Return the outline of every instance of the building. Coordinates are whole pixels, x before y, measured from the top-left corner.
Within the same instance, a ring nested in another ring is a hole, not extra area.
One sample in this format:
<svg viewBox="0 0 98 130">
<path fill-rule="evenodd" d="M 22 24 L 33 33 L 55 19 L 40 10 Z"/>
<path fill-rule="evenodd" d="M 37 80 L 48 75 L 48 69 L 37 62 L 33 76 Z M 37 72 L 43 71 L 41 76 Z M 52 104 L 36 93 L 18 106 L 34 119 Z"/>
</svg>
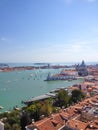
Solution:
<svg viewBox="0 0 98 130">
<path fill-rule="evenodd" d="M 4 130 L 4 122 L 3 124 L 0 120 L 0 130 Z"/>
<path fill-rule="evenodd" d="M 80 65 L 78 65 L 80 64 L 76 65 L 76 71 L 78 71 L 78 75 L 81 76 L 87 76 L 88 74 L 87 68 L 85 64 L 84 59 Z"/>
<path fill-rule="evenodd" d="M 65 108 L 60 110 L 59 112 L 55 114 L 50 114 L 52 115 L 36 122 L 33 121 L 31 125 L 26 126 L 26 130 L 98 130 L 98 95 L 96 95 L 96 96 L 88 98 L 79 103 L 72 106 L 69 106 L 71 107 L 65 109 Z"/>
</svg>

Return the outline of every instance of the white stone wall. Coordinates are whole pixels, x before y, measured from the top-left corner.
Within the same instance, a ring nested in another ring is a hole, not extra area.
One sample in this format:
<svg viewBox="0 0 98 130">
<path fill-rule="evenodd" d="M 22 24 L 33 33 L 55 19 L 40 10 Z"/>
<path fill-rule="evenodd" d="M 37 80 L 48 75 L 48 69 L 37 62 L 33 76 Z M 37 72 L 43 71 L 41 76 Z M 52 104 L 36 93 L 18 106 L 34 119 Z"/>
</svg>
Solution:
<svg viewBox="0 0 98 130">
<path fill-rule="evenodd" d="M 0 120 L 0 130 L 4 130 L 4 122 L 3 124 Z"/>
</svg>

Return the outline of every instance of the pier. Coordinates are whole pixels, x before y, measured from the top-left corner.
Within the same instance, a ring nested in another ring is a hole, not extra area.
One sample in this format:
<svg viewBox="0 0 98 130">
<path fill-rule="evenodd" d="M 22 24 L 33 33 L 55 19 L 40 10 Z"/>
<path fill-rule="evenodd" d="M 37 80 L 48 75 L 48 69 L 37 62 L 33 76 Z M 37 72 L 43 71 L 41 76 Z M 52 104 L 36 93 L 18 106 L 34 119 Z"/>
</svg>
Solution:
<svg viewBox="0 0 98 130">
<path fill-rule="evenodd" d="M 22 102 L 27 105 L 32 103 L 36 101 L 42 101 L 49 98 L 53 97 L 54 99 L 56 97 L 56 93 L 46 93 L 46 94 L 35 97 L 34 96 L 31 100 L 25 101 Z"/>
<path fill-rule="evenodd" d="M 57 93 L 60 89 L 64 89 L 67 90 L 69 89 L 65 87 L 62 87 L 55 89 L 51 91 L 50 92 L 43 95 L 37 96 L 38 97 L 33 97 L 32 99 L 25 101 L 23 101 L 21 102 L 25 104 L 28 105 L 36 101 L 42 101 L 52 97 L 52 98 L 56 98 Z"/>
</svg>

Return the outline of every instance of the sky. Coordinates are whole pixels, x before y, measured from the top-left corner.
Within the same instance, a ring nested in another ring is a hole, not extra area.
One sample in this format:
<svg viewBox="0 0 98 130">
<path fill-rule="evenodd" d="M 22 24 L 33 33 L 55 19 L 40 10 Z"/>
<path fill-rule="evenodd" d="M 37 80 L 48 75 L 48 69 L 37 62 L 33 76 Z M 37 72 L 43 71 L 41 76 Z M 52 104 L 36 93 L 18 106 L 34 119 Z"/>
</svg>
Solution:
<svg viewBox="0 0 98 130">
<path fill-rule="evenodd" d="M 23 62 L 27 63 L 38 62 L 78 62 L 82 60 L 84 60 L 88 62 L 98 62 L 98 0 L 0 0 L 0 63 L 2 62 L 6 63 L 11 62 Z"/>
</svg>

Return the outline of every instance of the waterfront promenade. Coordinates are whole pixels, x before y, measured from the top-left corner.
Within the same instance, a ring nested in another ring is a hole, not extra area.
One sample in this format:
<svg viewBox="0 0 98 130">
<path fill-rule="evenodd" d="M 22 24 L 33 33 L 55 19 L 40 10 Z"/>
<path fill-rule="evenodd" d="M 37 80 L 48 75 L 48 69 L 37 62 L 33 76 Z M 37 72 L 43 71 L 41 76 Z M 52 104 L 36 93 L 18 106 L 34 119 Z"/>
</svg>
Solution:
<svg viewBox="0 0 98 130">
<path fill-rule="evenodd" d="M 34 102 L 37 101 L 45 100 L 51 97 L 55 98 L 56 97 L 56 93 L 46 93 L 46 94 L 35 97 L 34 97 L 31 99 L 27 101 L 23 101 L 23 103 L 28 105 L 29 104 Z"/>
</svg>

